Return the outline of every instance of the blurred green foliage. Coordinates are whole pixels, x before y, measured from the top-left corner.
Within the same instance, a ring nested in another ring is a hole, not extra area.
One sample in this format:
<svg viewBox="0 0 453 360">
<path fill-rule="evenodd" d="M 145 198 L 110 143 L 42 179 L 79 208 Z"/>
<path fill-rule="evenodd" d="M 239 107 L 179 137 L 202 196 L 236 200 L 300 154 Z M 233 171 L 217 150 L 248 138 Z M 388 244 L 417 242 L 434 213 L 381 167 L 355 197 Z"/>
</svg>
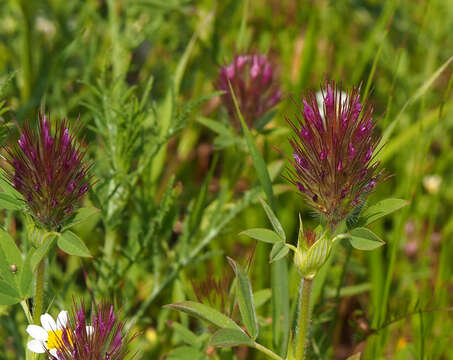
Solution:
<svg viewBox="0 0 453 360">
<path fill-rule="evenodd" d="M 161 306 L 182 300 L 198 300 L 192 285 L 211 275 L 220 278 L 228 269 L 225 254 L 244 264 L 254 252 L 249 274 L 255 291 L 264 299 L 257 309 L 261 343 L 272 343 L 269 252 L 271 246 L 238 235 L 243 229 L 268 226 L 257 197 L 264 196 L 242 137 L 235 133 L 233 143 L 222 142 L 206 123 L 212 120 L 230 129 L 227 114 L 212 86 L 220 67 L 242 49 L 266 52 L 278 67 L 281 84 L 287 99 L 280 104 L 274 117 L 264 130 L 252 134 L 271 172 L 278 213 L 290 243 L 296 243 L 298 212 L 308 226 L 317 223 L 302 201 L 280 176 L 282 155 L 273 148 L 289 153 L 284 117 L 297 111 L 288 96 L 298 99 L 304 90 L 317 87 L 327 77 L 349 86 L 360 84 L 373 106 L 387 144 L 380 154 L 383 166 L 394 176 L 378 187 L 370 202 L 390 196 L 409 200 L 411 205 L 372 226 L 388 245 L 366 254 L 338 247 L 314 287 L 315 298 L 311 356 L 318 359 L 343 359 L 361 351 L 366 359 L 453 359 L 452 342 L 453 254 L 453 171 L 453 104 L 451 100 L 453 41 L 453 1 L 374 0 L 322 1 L 272 0 L 265 1 L 167 0 L 10 0 L 0 2 L 0 111 L 3 124 L 0 139 L 14 138 L 13 123 L 36 117 L 37 109 L 49 110 L 52 117 L 82 120 L 89 155 L 94 161 L 95 185 L 86 203 L 100 210 L 75 229 L 95 257 L 83 260 L 55 251 L 51 252 L 46 298 L 52 314 L 71 305 L 73 298 L 109 298 L 122 309 L 128 331 L 141 332 L 131 346 L 144 359 L 263 359 L 262 355 L 250 349 L 223 350 L 205 349 L 209 339 L 201 333 L 204 325 Z M 0 359 L 24 358 L 26 320 L 19 307 L 0 306 Z M 27 245 L 24 220 L 17 212 L 2 210 L 1 222 L 23 250 Z M 290 267 L 288 280 L 290 297 L 294 299 L 299 279 L 296 270 Z"/>
</svg>

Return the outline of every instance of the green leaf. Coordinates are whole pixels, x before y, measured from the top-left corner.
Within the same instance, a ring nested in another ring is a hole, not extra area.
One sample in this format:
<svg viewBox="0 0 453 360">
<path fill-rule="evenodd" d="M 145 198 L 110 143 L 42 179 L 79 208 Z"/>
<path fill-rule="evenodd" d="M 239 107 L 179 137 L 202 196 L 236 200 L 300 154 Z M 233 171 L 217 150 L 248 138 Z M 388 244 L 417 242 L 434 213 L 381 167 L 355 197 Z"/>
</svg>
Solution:
<svg viewBox="0 0 453 360">
<path fill-rule="evenodd" d="M 64 231 L 82 222 L 100 214 L 100 210 L 94 207 L 82 207 L 77 210 L 76 214 L 71 220 L 65 227 L 63 227 L 62 231 Z"/>
<path fill-rule="evenodd" d="M 275 243 L 284 241 L 277 233 L 271 230 L 263 228 L 252 228 L 254 229 L 249 229 L 242 232 L 238 235 L 244 235 L 260 241 L 261 241 L 274 244 Z"/>
<path fill-rule="evenodd" d="M 199 339 L 197 335 L 182 325 L 176 322 L 171 322 L 171 326 L 175 332 L 180 337 L 182 341 L 189 345 L 198 345 L 197 348 L 200 344 L 199 343 Z"/>
<path fill-rule="evenodd" d="M 166 305 L 164 307 L 172 308 L 176 310 L 181 311 L 220 328 L 240 329 L 240 327 L 231 319 L 225 315 L 214 309 L 206 305 L 199 303 L 191 301 L 184 301 L 182 302 Z"/>
<path fill-rule="evenodd" d="M 10 183 L 7 179 L 6 175 L 3 169 L 0 169 L 0 186 L 1 188 L 5 193 L 6 194 L 15 199 L 23 200 L 24 199 L 22 194 L 17 191 Z"/>
<path fill-rule="evenodd" d="M 31 262 L 32 253 L 29 253 L 25 259 L 22 265 L 18 270 L 18 274 L 19 280 L 18 280 L 21 298 L 23 300 L 31 297 L 33 292 L 33 279 L 31 266 L 30 262 Z"/>
<path fill-rule="evenodd" d="M 393 198 L 391 198 L 380 201 L 364 210 L 359 219 L 359 223 L 359 224 L 363 223 L 360 220 L 363 219 L 364 223 L 363 225 L 367 225 L 372 223 L 379 219 L 400 209 L 408 205 L 410 203 L 405 200 Z"/>
<path fill-rule="evenodd" d="M 241 142 L 236 138 L 232 136 L 228 136 L 220 135 L 221 136 L 217 136 L 214 140 L 214 147 L 217 149 L 223 149 L 232 146 L 233 144 L 237 144 Z"/>
<path fill-rule="evenodd" d="M 252 290 L 251 285 L 247 276 L 244 270 L 232 259 L 228 257 L 227 258 L 235 273 L 237 278 L 238 300 L 239 308 L 241 315 L 242 320 L 249 334 L 252 339 L 256 339 L 259 331 L 257 318 L 254 303 Z"/>
<path fill-rule="evenodd" d="M 21 264 L 22 260 L 21 253 L 14 240 L 10 235 L 10 234 L 0 228 L 0 247 L 3 251 L 10 265 L 11 264 Z"/>
<path fill-rule="evenodd" d="M 276 110 L 271 110 L 258 119 L 255 124 L 255 128 L 259 131 L 263 130 L 266 125 L 270 122 L 277 112 Z"/>
<path fill-rule="evenodd" d="M 254 166 L 256 170 L 258 179 L 273 209 L 277 208 L 276 207 L 275 202 L 275 198 L 273 193 L 272 184 L 266 165 L 247 126 L 246 122 L 244 120 L 231 84 L 229 82 L 230 91 L 235 105 L 236 111 L 241 122 L 244 135 Z"/>
<path fill-rule="evenodd" d="M 361 250 L 373 250 L 385 244 L 386 243 L 382 240 L 375 234 L 370 230 L 366 228 L 360 227 L 362 228 L 356 228 L 350 231 L 350 236 L 349 241 L 352 246 L 356 249 Z"/>
<path fill-rule="evenodd" d="M 219 347 L 230 347 L 242 345 L 253 346 L 253 342 L 242 330 L 234 329 L 220 329 L 213 335 L 210 341 L 209 345 Z"/>
<path fill-rule="evenodd" d="M 32 271 L 35 271 L 38 265 L 41 261 L 48 253 L 52 248 L 57 238 L 57 235 L 54 236 L 49 237 L 51 238 L 46 239 L 45 243 L 40 246 L 39 248 L 35 249 L 31 255 L 31 257 L 30 262 Z"/>
<path fill-rule="evenodd" d="M 253 295 L 255 308 L 256 309 L 263 305 L 271 298 L 272 294 L 272 293 L 271 289 L 262 289 L 255 292 L 254 293 L 254 297 Z"/>
<path fill-rule="evenodd" d="M 209 358 L 208 356 L 201 351 L 193 347 L 187 346 L 181 346 L 171 351 L 166 357 L 167 360 L 208 360 Z"/>
<path fill-rule="evenodd" d="M 18 291 L 7 282 L 3 280 L 0 280 L 0 305 L 12 305 L 17 303 L 21 301 Z"/>
<path fill-rule="evenodd" d="M 62 232 L 60 237 L 58 237 L 57 243 L 59 248 L 67 254 L 72 255 L 83 257 L 92 257 L 88 249 L 82 240 L 74 232 L 67 230 Z"/>
<path fill-rule="evenodd" d="M 270 256 L 270 262 L 274 262 L 286 256 L 289 251 L 289 249 L 284 242 L 280 241 L 280 242 L 274 244 L 271 251 Z"/>
<path fill-rule="evenodd" d="M 16 266 L 17 268 L 21 268 L 22 264 L 21 254 L 13 238 L 6 232 L 0 228 L 0 277 L 5 281 L 12 287 L 17 290 L 18 288 L 17 275 L 11 271 L 11 266 Z"/>
<path fill-rule="evenodd" d="M 272 210 L 269 206 L 264 200 L 260 198 L 260 203 L 261 201 L 262 206 L 266 213 L 268 218 L 272 225 L 275 231 L 282 239 L 286 241 L 286 236 L 282 226 L 278 219 Z"/>
<path fill-rule="evenodd" d="M 195 119 L 197 120 L 196 121 L 203 125 L 207 127 L 218 134 L 227 137 L 234 137 L 234 133 L 231 131 L 232 130 L 218 121 L 203 117 L 199 117 Z"/>
<path fill-rule="evenodd" d="M 23 208 L 24 203 L 20 200 L 9 195 L 5 193 L 0 193 L 0 208 L 4 209 L 13 210 L 19 210 Z"/>
</svg>

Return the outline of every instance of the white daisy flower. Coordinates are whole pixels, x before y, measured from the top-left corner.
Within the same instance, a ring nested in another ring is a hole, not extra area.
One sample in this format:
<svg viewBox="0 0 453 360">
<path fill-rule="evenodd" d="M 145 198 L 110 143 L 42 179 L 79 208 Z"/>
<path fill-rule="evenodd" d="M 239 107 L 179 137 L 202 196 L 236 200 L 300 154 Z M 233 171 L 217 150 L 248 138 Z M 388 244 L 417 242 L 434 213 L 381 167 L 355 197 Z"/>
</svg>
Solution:
<svg viewBox="0 0 453 360">
<path fill-rule="evenodd" d="M 47 313 L 40 316 L 41 324 L 43 326 L 33 325 L 29 325 L 26 330 L 29 335 L 34 339 L 27 343 L 27 347 L 31 352 L 41 354 L 48 353 L 57 359 L 57 351 L 63 343 L 63 339 L 62 338 L 64 331 L 68 324 L 68 311 L 61 311 L 55 321 L 52 316 Z M 87 334 L 91 335 L 94 330 L 92 326 L 86 326 Z M 69 341 L 73 341 L 70 338 Z"/>
<path fill-rule="evenodd" d="M 68 322 L 68 311 L 61 311 L 55 321 L 52 316 L 47 313 L 41 316 L 40 318 L 42 326 L 34 325 L 29 325 L 26 330 L 29 335 L 34 339 L 27 343 L 27 347 L 31 352 L 42 354 L 48 352 L 56 358 L 58 346 L 63 343 L 62 340 L 63 331 L 66 327 Z"/>
</svg>

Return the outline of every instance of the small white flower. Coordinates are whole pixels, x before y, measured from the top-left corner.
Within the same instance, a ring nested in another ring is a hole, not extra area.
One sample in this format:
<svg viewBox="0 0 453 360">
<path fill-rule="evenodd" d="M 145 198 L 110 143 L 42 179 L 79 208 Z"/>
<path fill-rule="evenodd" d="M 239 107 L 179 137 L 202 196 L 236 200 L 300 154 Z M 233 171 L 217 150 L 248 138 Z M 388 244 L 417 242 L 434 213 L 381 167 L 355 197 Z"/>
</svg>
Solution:
<svg viewBox="0 0 453 360">
<path fill-rule="evenodd" d="M 55 321 L 53 317 L 47 313 L 40 316 L 41 324 L 43 326 L 33 325 L 29 325 L 26 329 L 27 333 L 34 339 L 27 343 L 27 348 L 32 352 L 42 354 L 47 352 L 54 357 L 57 358 L 57 351 L 63 342 L 62 338 L 63 334 L 63 330 L 67 327 L 68 321 L 68 311 L 61 311 Z M 87 326 L 86 329 L 89 336 L 94 332 L 94 328 L 91 326 Z"/>
<path fill-rule="evenodd" d="M 63 328 L 66 328 L 68 320 L 68 311 L 61 311 L 58 316 L 56 322 L 52 316 L 47 313 L 41 316 L 40 318 L 42 326 L 34 325 L 29 325 L 26 330 L 29 335 L 35 340 L 28 342 L 27 346 L 29 350 L 35 353 L 46 353 L 46 349 L 52 356 L 57 356 L 57 351 L 58 345 L 62 343 Z"/>
</svg>

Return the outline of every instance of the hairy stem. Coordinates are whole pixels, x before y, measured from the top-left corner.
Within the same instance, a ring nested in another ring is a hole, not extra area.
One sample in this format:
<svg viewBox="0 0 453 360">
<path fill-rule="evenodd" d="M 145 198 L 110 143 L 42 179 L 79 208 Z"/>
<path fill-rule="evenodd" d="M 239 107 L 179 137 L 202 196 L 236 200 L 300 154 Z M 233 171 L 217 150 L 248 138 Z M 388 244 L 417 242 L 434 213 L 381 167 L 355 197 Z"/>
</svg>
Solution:
<svg viewBox="0 0 453 360">
<path fill-rule="evenodd" d="M 283 358 L 276 354 L 271 350 L 255 342 L 253 346 L 256 349 L 265 354 L 269 357 L 273 359 L 280 360 L 284 360 Z"/>
<path fill-rule="evenodd" d="M 299 313 L 298 322 L 296 336 L 296 360 L 304 360 L 306 353 L 307 337 L 309 329 L 311 317 L 311 310 L 310 306 L 312 285 L 312 280 L 306 279 L 301 279 L 300 292 Z"/>
<path fill-rule="evenodd" d="M 39 264 L 37 269 L 36 282 L 34 299 L 33 320 L 34 324 L 39 324 L 40 319 L 43 309 L 44 294 L 45 272 L 45 258 Z"/>
</svg>

